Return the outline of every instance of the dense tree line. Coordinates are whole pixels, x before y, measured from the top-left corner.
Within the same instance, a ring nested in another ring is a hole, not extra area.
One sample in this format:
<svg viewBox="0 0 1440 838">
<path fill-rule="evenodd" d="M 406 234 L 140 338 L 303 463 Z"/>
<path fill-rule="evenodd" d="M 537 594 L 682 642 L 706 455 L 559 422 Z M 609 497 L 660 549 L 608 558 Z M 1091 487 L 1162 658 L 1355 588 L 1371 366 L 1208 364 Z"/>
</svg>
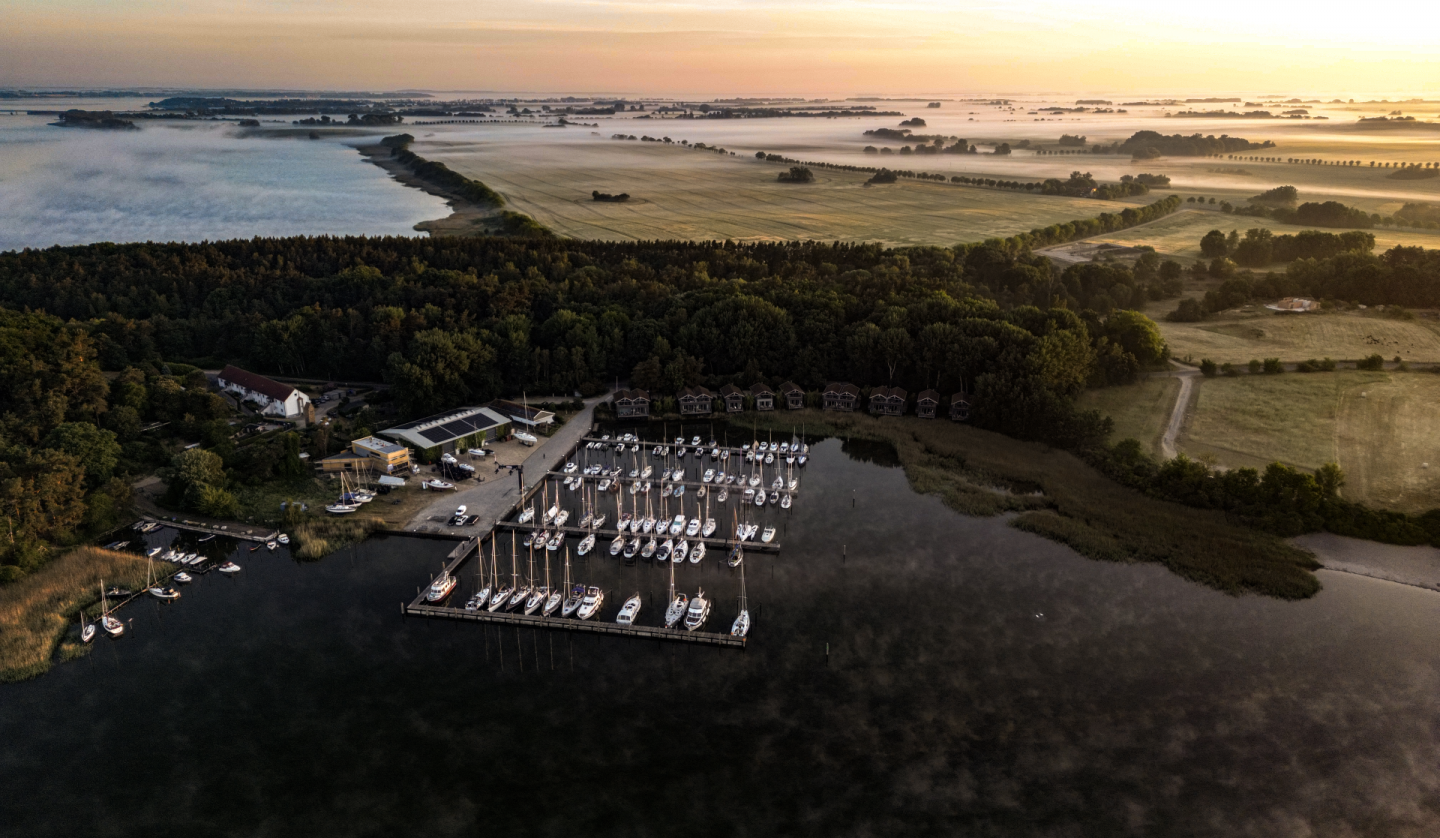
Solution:
<svg viewBox="0 0 1440 838">
<path fill-rule="evenodd" d="M 1262 267 L 1278 262 L 1291 262 L 1298 259 L 1327 259 L 1343 253 L 1371 253 L 1375 244 L 1374 234 L 1358 230 L 1338 234 L 1312 230 L 1306 230 L 1294 235 L 1287 234 L 1276 236 L 1267 228 L 1251 228 L 1242 239 L 1235 230 L 1228 235 L 1219 230 L 1209 231 L 1200 241 L 1201 255 L 1207 258 L 1230 258 L 1238 265 L 1248 267 Z"/>
</svg>

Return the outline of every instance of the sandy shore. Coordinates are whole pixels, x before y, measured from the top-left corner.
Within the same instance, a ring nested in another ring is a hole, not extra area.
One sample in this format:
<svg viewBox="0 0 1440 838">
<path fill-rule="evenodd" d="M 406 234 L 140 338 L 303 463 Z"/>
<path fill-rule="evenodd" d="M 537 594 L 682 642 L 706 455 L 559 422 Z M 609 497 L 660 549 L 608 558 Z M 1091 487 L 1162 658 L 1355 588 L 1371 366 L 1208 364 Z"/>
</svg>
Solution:
<svg viewBox="0 0 1440 838">
<path fill-rule="evenodd" d="M 495 208 L 477 206 L 454 193 L 418 179 L 405 167 L 393 159 L 390 148 L 377 144 L 360 146 L 356 149 L 370 162 L 383 169 L 402 184 L 444 199 L 452 210 L 451 215 L 445 218 L 423 221 L 414 225 L 414 229 L 436 236 L 447 235 L 456 236 L 489 234 L 499 210 Z"/>
<path fill-rule="evenodd" d="M 1291 539 L 1292 544 L 1312 552 L 1327 570 L 1357 574 L 1432 590 L 1440 590 L 1440 549 L 1427 546 L 1396 546 L 1324 533 L 1315 533 Z"/>
</svg>

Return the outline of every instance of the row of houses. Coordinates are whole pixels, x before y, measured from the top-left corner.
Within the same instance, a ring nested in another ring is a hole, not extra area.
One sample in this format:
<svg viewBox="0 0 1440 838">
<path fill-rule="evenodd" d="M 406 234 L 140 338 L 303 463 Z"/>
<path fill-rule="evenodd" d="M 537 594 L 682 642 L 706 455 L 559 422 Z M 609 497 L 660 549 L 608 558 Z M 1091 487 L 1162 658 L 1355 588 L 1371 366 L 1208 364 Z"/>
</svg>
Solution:
<svg viewBox="0 0 1440 838">
<path fill-rule="evenodd" d="M 747 397 L 753 400 L 753 408 L 758 411 L 773 411 L 779 403 L 789 409 L 805 407 L 805 390 L 791 382 L 785 382 L 777 391 L 761 383 L 743 389 L 727 383 L 718 394 L 704 387 L 686 387 L 677 394 L 676 402 L 681 415 L 707 415 L 715 413 L 717 400 L 724 413 L 739 413 L 745 410 Z M 829 411 L 852 412 L 861 407 L 862 395 L 860 388 L 847 382 L 835 382 L 827 385 L 820 395 L 822 408 Z M 869 412 L 875 415 L 905 415 L 909 404 L 907 391 L 898 387 L 877 387 L 870 391 Z M 649 417 L 653 400 L 647 390 L 640 389 L 618 390 L 613 401 L 616 417 L 620 419 Z M 916 396 L 915 411 L 920 418 L 936 418 L 941 405 L 941 394 L 928 388 Z M 954 421 L 968 421 L 970 405 L 967 394 L 962 390 L 950 397 L 949 416 Z"/>
</svg>

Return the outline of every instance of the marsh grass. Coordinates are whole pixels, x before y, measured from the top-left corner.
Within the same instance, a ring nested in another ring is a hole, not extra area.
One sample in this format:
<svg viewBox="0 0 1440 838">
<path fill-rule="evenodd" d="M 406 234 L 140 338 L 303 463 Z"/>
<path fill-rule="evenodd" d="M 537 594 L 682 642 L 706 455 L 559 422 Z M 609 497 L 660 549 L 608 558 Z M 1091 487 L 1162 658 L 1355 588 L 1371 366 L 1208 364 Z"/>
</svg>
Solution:
<svg viewBox="0 0 1440 838">
<path fill-rule="evenodd" d="M 81 609 L 98 601 L 101 582 L 135 589 L 146 582 L 148 561 L 143 557 L 94 547 L 80 547 L 62 556 L 22 579 L 0 589 L 0 682 L 18 681 L 38 676 L 50 668 L 56 651 Z M 85 655 L 86 650 L 62 648 L 61 660 L 68 660 Z M 67 642 L 66 646 L 82 646 Z"/>
<path fill-rule="evenodd" d="M 344 546 L 361 542 L 372 532 L 382 527 L 384 523 L 382 519 L 373 516 L 359 517 L 347 514 L 347 516 L 322 518 L 310 516 L 292 521 L 289 525 L 289 536 L 299 543 L 293 554 L 298 558 L 307 560 L 318 559 Z"/>
<path fill-rule="evenodd" d="M 1257 593 L 1284 599 L 1305 599 L 1319 591 L 1319 581 L 1310 571 L 1320 566 L 1311 555 L 1272 535 L 1228 522 L 1222 512 L 1197 509 L 1154 499 L 1115 483 L 1070 453 L 1038 443 L 1026 442 L 942 420 L 826 413 L 810 410 L 758 415 L 751 424 L 783 431 L 803 423 L 807 433 L 887 441 L 893 445 L 914 490 L 940 496 L 949 507 L 968 515 L 992 515 L 1009 511 L 1020 511 L 1012 526 L 1063 543 L 1089 558 L 1111 561 L 1160 563 L 1183 578 L 1232 594 Z"/>
</svg>

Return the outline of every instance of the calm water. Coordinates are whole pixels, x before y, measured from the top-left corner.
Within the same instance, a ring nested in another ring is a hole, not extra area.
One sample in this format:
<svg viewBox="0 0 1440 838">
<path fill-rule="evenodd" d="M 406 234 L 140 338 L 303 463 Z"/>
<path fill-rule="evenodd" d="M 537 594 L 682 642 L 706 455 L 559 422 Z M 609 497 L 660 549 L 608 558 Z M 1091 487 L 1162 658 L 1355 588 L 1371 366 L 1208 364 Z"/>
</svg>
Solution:
<svg viewBox="0 0 1440 838">
<path fill-rule="evenodd" d="M 747 557 L 747 581 L 756 623 L 746 652 L 405 619 L 398 612 L 452 546 L 447 542 L 385 537 L 306 565 L 277 554 L 240 552 L 238 577 L 204 576 L 170 608 L 147 602 L 126 609 L 132 631 L 36 681 L 0 688 L 0 820 L 7 835 L 1036 835 L 1432 835 L 1440 825 L 1440 768 L 1437 764 L 1440 599 L 1428 592 L 1358 577 L 1324 574 L 1325 591 L 1304 604 L 1224 596 L 1182 581 L 1157 567 L 1100 564 L 991 520 L 965 518 L 913 493 L 885 453 L 831 440 L 816 446 L 791 514 L 767 513 L 781 527 L 782 555 Z M 575 575 L 608 588 L 606 620 L 633 589 L 664 599 L 665 572 L 592 554 Z M 713 557 L 679 567 L 678 585 L 716 596 L 711 628 L 723 630 L 734 616 L 738 578 Z M 648 602 L 640 620 L 653 625 L 661 609 Z"/>
<path fill-rule="evenodd" d="M 358 155 L 346 140 L 269 139 L 243 136 L 233 123 L 172 124 L 144 122 L 140 131 L 116 132 L 48 127 L 53 117 L 9 115 L 8 110 L 56 110 L 70 107 L 123 109 L 144 107 L 142 100 L 48 101 L 43 99 L 0 102 L 0 171 L 0 250 L 107 241 L 193 241 L 284 235 L 416 235 L 413 224 L 449 214 L 444 201 L 401 185 Z"/>
</svg>

